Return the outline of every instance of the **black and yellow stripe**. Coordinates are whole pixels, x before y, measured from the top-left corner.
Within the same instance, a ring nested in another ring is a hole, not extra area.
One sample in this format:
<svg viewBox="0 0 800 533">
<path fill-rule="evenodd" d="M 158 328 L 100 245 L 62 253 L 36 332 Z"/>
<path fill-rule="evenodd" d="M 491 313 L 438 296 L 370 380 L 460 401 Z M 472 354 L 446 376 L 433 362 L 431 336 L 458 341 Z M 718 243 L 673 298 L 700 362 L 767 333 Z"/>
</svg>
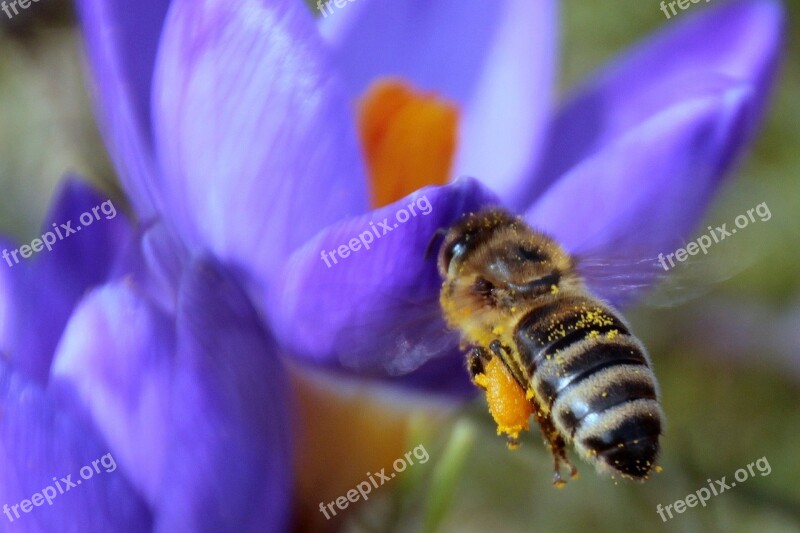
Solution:
<svg viewBox="0 0 800 533">
<path fill-rule="evenodd" d="M 640 478 L 650 471 L 658 450 L 658 438 L 661 433 L 661 412 L 657 402 L 655 379 L 644 349 L 613 310 L 588 296 L 580 294 L 554 298 L 530 310 L 517 325 L 514 336 L 518 352 L 518 361 L 542 408 L 548 411 L 560 432 L 574 441 L 578 449 L 626 475 Z"/>
</svg>

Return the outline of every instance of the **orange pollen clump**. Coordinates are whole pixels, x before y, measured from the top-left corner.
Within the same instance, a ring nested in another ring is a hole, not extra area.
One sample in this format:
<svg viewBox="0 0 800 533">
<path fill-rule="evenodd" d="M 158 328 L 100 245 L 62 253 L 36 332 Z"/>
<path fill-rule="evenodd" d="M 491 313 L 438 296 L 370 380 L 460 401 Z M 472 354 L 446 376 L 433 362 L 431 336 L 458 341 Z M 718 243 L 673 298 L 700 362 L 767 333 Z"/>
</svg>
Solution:
<svg viewBox="0 0 800 533">
<path fill-rule="evenodd" d="M 513 438 L 517 438 L 520 431 L 529 429 L 529 418 L 533 411 L 532 402 L 526 397 L 526 393 L 513 377 L 502 361 L 495 357 L 486 364 L 484 372 L 476 377 L 476 383 L 486 389 L 486 396 L 490 412 L 498 427 L 498 434 L 504 433 Z"/>
<path fill-rule="evenodd" d="M 427 185 L 441 185 L 448 181 L 457 144 L 457 134 L 459 117 L 457 107 L 432 94 L 417 91 L 399 79 L 384 79 L 373 83 L 359 101 L 358 112 L 358 129 L 371 180 L 372 206 L 379 207 L 389 204 Z"/>
</svg>

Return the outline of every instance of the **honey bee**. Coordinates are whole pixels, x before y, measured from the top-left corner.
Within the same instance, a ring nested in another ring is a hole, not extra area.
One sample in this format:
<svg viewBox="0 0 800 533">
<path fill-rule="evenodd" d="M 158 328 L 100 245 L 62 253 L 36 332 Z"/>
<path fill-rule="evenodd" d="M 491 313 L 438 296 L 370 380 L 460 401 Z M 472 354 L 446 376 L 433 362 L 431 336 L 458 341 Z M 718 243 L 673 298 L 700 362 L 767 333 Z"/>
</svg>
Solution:
<svg viewBox="0 0 800 533">
<path fill-rule="evenodd" d="M 510 448 L 517 447 L 519 432 L 528 429 L 530 414 L 537 421 L 554 460 L 554 485 L 562 487 L 561 466 L 567 466 L 573 479 L 578 471 L 566 457 L 566 445 L 571 442 L 580 455 L 600 471 L 636 480 L 645 480 L 655 467 L 664 417 L 658 401 L 658 387 L 646 350 L 614 308 L 589 292 L 576 268 L 576 261 L 556 242 L 505 211 L 494 208 L 466 216 L 445 232 L 438 256 L 438 269 L 443 281 L 439 300 L 447 324 L 461 333 L 462 349 L 467 349 L 467 368 L 473 383 L 485 391 L 491 413 L 498 427 L 498 434 L 506 434 Z"/>
</svg>

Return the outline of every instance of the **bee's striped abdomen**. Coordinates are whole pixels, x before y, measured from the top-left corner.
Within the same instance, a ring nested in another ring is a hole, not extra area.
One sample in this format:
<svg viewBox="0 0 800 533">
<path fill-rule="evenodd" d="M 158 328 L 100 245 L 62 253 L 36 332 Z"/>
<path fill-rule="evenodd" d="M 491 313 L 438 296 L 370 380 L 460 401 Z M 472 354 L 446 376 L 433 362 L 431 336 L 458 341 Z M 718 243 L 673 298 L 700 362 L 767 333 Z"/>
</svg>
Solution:
<svg viewBox="0 0 800 533">
<path fill-rule="evenodd" d="M 587 296 L 561 296 L 533 309 L 520 321 L 515 333 L 515 339 L 532 386 L 542 407 L 548 409 L 556 426 L 566 437 L 574 440 L 577 449 L 626 475 L 639 478 L 647 475 L 652 467 L 658 450 L 658 439 L 661 432 L 661 412 L 657 402 L 655 379 L 643 348 L 613 311 Z"/>
</svg>

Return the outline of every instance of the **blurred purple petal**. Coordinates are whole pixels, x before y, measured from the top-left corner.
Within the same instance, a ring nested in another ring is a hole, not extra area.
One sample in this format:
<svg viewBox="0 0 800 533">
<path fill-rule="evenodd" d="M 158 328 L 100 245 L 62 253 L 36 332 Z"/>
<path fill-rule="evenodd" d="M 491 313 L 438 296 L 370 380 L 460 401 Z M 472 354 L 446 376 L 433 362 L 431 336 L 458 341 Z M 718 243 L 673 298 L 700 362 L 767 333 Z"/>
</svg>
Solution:
<svg viewBox="0 0 800 533">
<path fill-rule="evenodd" d="M 174 344 L 174 322 L 154 309 L 138 295 L 136 290 L 125 282 L 101 288 L 89 295 L 76 310 L 66 329 L 53 363 L 51 382 L 52 386 L 87 409 L 93 423 L 114 451 L 117 462 L 153 506 L 158 503 L 158 492 L 163 475 L 169 427 L 170 386 L 172 381 Z"/>
<path fill-rule="evenodd" d="M 162 308 L 172 314 L 176 313 L 180 278 L 189 261 L 189 252 L 183 247 L 183 243 L 168 229 L 164 223 L 159 222 L 150 228 L 142 235 L 140 252 L 146 267 L 145 271 L 140 281 L 145 287 L 149 297 L 160 304 Z"/>
<path fill-rule="evenodd" d="M 225 0 L 175 0 L 169 14 L 158 59 L 154 103 L 157 140 L 168 192 L 167 208 L 163 214 L 190 246 L 206 246 L 225 262 L 242 265 L 263 282 L 288 254 L 331 222 L 366 211 L 366 183 L 354 129 L 352 113 L 325 59 L 325 50 L 308 9 L 296 0 L 232 2 Z"/>
<path fill-rule="evenodd" d="M 498 32 L 508 0 L 466 3 L 455 0 L 443 0 L 438 2 L 377 0 L 356 10 L 346 9 L 337 10 L 327 18 L 358 17 L 347 25 L 347 32 L 333 36 L 328 41 L 337 66 L 342 70 L 351 96 L 360 95 L 378 76 L 401 76 L 424 90 L 435 90 L 463 105 L 468 101 L 482 73 L 483 62 Z M 323 34 L 328 33 L 323 26 Z"/>
<path fill-rule="evenodd" d="M 439 308 L 438 297 L 441 281 L 436 269 L 435 246 L 431 257 L 426 258 L 426 249 L 438 229 L 448 227 L 462 215 L 488 205 L 499 205 L 497 198 L 474 179 L 464 179 L 446 186 L 425 188 L 400 201 L 362 216 L 329 227 L 294 254 L 280 272 L 268 308 L 276 332 L 290 351 L 301 358 L 334 367 L 341 365 L 364 375 L 399 376 L 414 370 L 433 357 L 454 353 L 457 337 L 445 327 Z M 347 247 L 352 239 L 359 250 L 346 252 L 347 257 L 330 259 L 330 251 Z M 463 369 L 452 373 L 455 379 L 466 379 Z M 414 205 L 416 216 L 410 216 L 409 204 Z M 397 214 L 402 212 L 400 218 L 409 218 L 405 223 L 398 222 Z M 431 379 L 429 384 L 436 390 L 440 384 Z M 370 249 L 362 247 L 359 234 Z M 392 231 L 384 235 L 383 224 Z M 321 255 L 324 250 L 328 256 L 327 262 Z"/>
<path fill-rule="evenodd" d="M 333 23 L 335 19 L 358 18 L 347 25 L 346 31 L 332 35 L 325 29 L 326 19 L 321 21 L 323 34 L 328 35 L 328 42 L 338 67 L 342 69 L 351 95 L 360 95 L 379 76 L 401 76 L 425 90 L 436 90 L 463 105 L 469 101 L 483 73 L 484 62 L 495 40 L 504 28 L 501 23 L 514 0 L 466 3 L 455 0 L 445 0 L 437 2 L 376 0 L 358 9 L 347 8 L 336 11 L 327 18 Z"/>
<path fill-rule="evenodd" d="M 583 159 L 599 151 L 622 135 L 677 104 L 700 97 L 721 84 L 732 86 L 744 85 L 752 89 L 753 94 L 742 116 L 738 134 L 742 136 L 742 143 L 749 141 L 761 116 L 780 55 L 783 15 L 780 3 L 773 0 L 757 0 L 724 3 L 675 22 L 670 21 L 666 30 L 647 40 L 603 69 L 575 92 L 554 120 L 548 137 L 549 143 L 544 152 L 546 158 L 524 200 L 529 202 Z"/>
<path fill-rule="evenodd" d="M 158 206 L 157 165 L 154 159 L 151 113 L 151 88 L 155 59 L 163 22 L 170 2 L 166 0 L 150 0 L 142 2 L 128 2 L 124 0 L 77 0 L 77 9 L 80 17 L 93 76 L 96 105 L 108 149 L 127 192 L 141 217 L 148 218 Z"/>
<path fill-rule="evenodd" d="M 673 106 L 657 115 L 584 161 L 555 184 L 525 216 L 531 224 L 544 230 L 560 241 L 570 252 L 595 256 L 603 254 L 613 258 L 630 253 L 632 259 L 654 258 L 660 253 L 671 253 L 692 231 L 702 215 L 721 178 L 720 170 L 742 146 L 742 128 L 755 98 L 752 86 L 734 85 L 725 90 L 712 92 Z"/>
<path fill-rule="evenodd" d="M 15 306 L 17 305 L 15 293 L 16 293 L 15 285 L 20 282 L 21 276 L 15 276 L 12 271 L 4 267 L 0 269 L 0 353 L 4 354 L 4 359 L 10 359 L 10 355 L 15 351 L 12 348 L 16 342 L 14 328 L 16 326 L 12 320 L 12 315 L 16 313 Z M 4 249 L 14 248 L 19 246 L 14 242 L 0 236 L 0 246 Z M 46 375 L 46 369 L 32 372 Z"/>
<path fill-rule="evenodd" d="M 434 91 L 459 104 L 463 113 L 459 147 L 454 176 L 475 175 L 500 194 L 504 200 L 513 201 L 523 175 L 531 170 L 541 144 L 544 125 L 550 108 L 555 59 L 556 9 L 553 0 L 502 0 L 490 2 L 437 1 L 416 0 L 408 1 L 374 0 L 335 11 L 320 22 L 338 65 L 346 78 L 351 97 L 357 98 L 380 76 L 402 76 L 421 90 Z"/>
<path fill-rule="evenodd" d="M 462 116 L 461 138 L 454 168 L 454 176 L 477 176 L 502 198 L 506 205 L 521 208 L 526 207 L 518 203 L 521 192 L 531 187 L 527 182 L 539 158 L 551 109 L 556 65 L 557 18 L 555 1 L 549 0 L 515 0 L 505 2 L 506 6 L 493 43 L 484 62 L 482 75 L 476 85 Z"/>
<path fill-rule="evenodd" d="M 8 515 L 0 517 L 4 524 L 10 517 L 13 521 L 6 530 L 27 532 L 60 531 L 80 533 L 123 532 L 150 531 L 152 518 L 147 508 L 119 469 L 113 469 L 115 458 L 104 444 L 92 434 L 90 429 L 79 424 L 65 413 L 57 411 L 51 402 L 37 386 L 26 383 L 0 357 L 0 471 L 0 503 L 8 505 Z M 46 490 L 51 497 L 51 506 L 44 500 L 24 514 L 23 507 L 13 507 Z M 59 480 L 68 476 L 75 485 L 61 494 L 56 488 L 67 489 L 67 483 Z M 82 480 L 81 469 L 88 465 L 94 475 Z M 98 459 L 99 473 L 91 466 Z"/>
<path fill-rule="evenodd" d="M 178 344 L 171 410 L 173 429 L 158 516 L 157 530 L 165 531 L 285 531 L 290 513 L 291 489 L 290 415 L 287 400 L 286 376 L 277 355 L 277 347 L 242 291 L 212 263 L 196 262 L 184 277 L 180 293 L 177 334 Z"/>
<path fill-rule="evenodd" d="M 82 227 L 79 217 L 109 200 L 89 185 L 74 178 L 68 178 L 62 184 L 42 227 L 42 233 L 53 232 L 54 243 L 50 252 L 45 248 L 27 259 L 20 258 L 20 263 L 9 267 L 5 260 L 0 267 L 4 269 L 5 296 L 10 299 L 10 312 L 4 316 L 2 347 L 11 362 L 29 377 L 41 383 L 45 382 L 54 350 L 73 307 L 90 287 L 102 283 L 107 279 L 118 256 L 131 238 L 130 224 L 113 203 L 108 204 L 117 213 L 110 218 L 99 209 L 99 219 L 94 219 L 90 226 Z M 80 225 L 82 230 L 67 235 L 61 224 L 67 224 L 76 231 Z M 58 240 L 54 224 L 64 238 Z"/>
<path fill-rule="evenodd" d="M 407 374 L 382 379 L 388 384 L 401 387 L 409 391 L 415 391 L 423 394 L 427 397 L 435 396 L 441 399 L 468 399 L 477 395 L 481 392 L 470 380 L 467 371 L 464 351 L 459 349 L 458 344 L 454 344 L 445 352 L 437 355 L 412 372 Z"/>
<path fill-rule="evenodd" d="M 131 226 L 120 205 L 87 183 L 69 176 L 61 185 L 54 202 L 42 226 L 42 233 L 53 232 L 55 224 L 65 237 L 56 242 L 50 252 L 42 251 L 34 259 L 47 258 L 36 264 L 43 270 L 39 273 L 42 278 L 59 278 L 59 285 L 73 294 L 80 295 L 90 286 L 106 279 L 115 260 L 133 237 Z M 91 223 L 86 224 L 80 220 L 82 215 L 94 212 Z M 66 235 L 63 225 L 70 222 L 76 232 Z"/>
</svg>

